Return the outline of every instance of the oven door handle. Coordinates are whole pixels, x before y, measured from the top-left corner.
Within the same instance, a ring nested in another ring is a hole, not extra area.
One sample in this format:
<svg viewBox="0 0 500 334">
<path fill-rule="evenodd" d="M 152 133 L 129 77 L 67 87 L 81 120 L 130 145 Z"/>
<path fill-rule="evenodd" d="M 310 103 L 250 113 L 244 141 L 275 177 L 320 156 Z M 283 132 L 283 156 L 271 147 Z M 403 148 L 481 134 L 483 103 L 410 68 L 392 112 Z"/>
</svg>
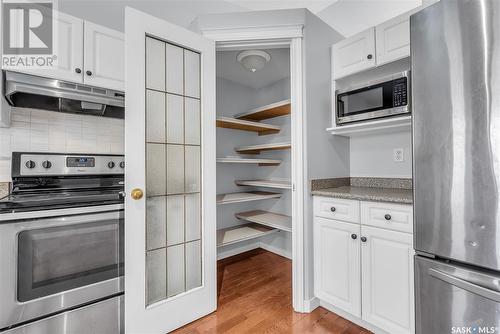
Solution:
<svg viewBox="0 0 500 334">
<path fill-rule="evenodd" d="M 500 303 L 500 292 L 484 287 L 453 275 L 436 269 L 431 268 L 427 271 L 431 276 L 469 292 Z"/>
</svg>

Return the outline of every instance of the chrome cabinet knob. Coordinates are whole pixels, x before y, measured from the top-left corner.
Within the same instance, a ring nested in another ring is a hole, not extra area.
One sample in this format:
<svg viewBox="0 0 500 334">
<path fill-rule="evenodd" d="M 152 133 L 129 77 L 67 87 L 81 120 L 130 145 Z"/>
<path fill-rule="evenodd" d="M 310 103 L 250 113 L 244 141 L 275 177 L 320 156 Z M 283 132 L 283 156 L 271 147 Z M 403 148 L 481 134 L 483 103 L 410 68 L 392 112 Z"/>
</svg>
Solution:
<svg viewBox="0 0 500 334">
<path fill-rule="evenodd" d="M 75 72 L 78 74 L 79 74 L 83 71 L 79 68 L 75 68 Z"/>
<path fill-rule="evenodd" d="M 384 218 L 387 220 L 391 220 L 392 218 L 390 214 L 385 214 Z"/>
<path fill-rule="evenodd" d="M 367 57 L 368 60 L 370 60 L 374 57 L 373 56 L 372 54 L 368 54 Z"/>
<path fill-rule="evenodd" d="M 335 207 L 331 207 L 330 210 L 331 212 L 335 212 L 336 210 L 336 208 Z"/>
<path fill-rule="evenodd" d="M 367 240 L 367 238 L 363 236 L 362 235 L 361 240 L 362 242 L 366 242 Z"/>
<path fill-rule="evenodd" d="M 357 235 L 355 234 L 351 234 L 351 238 L 355 240 L 357 239 Z"/>
<path fill-rule="evenodd" d="M 87 69 L 86 73 L 89 77 L 90 76 L 92 75 L 92 71 L 88 70 Z"/>
</svg>

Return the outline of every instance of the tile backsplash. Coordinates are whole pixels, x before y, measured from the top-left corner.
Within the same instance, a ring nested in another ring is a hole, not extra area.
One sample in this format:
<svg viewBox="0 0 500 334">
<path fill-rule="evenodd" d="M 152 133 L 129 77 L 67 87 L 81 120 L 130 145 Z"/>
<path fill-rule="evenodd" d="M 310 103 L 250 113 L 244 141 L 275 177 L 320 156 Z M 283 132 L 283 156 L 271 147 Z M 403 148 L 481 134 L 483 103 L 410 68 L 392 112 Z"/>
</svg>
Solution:
<svg viewBox="0 0 500 334">
<path fill-rule="evenodd" d="M 11 121 L 11 128 L 0 128 L 0 182 L 10 182 L 10 172 L 11 152 L 16 151 L 43 152 L 74 153 L 101 153 L 124 154 L 124 120 L 110 118 L 72 114 L 33 109 L 19 108 L 12 108 Z"/>
</svg>

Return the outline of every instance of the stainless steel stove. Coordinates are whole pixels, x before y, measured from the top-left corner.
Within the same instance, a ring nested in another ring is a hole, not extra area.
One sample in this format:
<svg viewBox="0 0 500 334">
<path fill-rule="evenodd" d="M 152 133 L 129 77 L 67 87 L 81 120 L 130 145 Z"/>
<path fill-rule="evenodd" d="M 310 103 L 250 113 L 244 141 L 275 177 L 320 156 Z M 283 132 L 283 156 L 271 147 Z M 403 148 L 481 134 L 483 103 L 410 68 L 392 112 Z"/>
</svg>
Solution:
<svg viewBox="0 0 500 334">
<path fill-rule="evenodd" d="M 124 217 L 123 210 L 124 170 L 125 166 L 124 157 L 120 155 L 76 154 L 49 154 L 14 152 L 12 158 L 12 190 L 10 195 L 0 199 L 0 262 L 1 274 L 0 298 L 2 305 L 0 316 L 0 333 L 89 333 L 93 332 L 118 333 L 122 331 L 123 267 L 123 239 Z"/>
<path fill-rule="evenodd" d="M 87 155 L 65 154 L 47 154 L 14 152 L 12 158 L 12 175 L 13 185 L 11 195 L 0 200 L 0 214 L 25 211 L 46 210 L 61 208 L 76 207 L 123 203 L 123 195 L 124 171 L 125 163 L 122 155 Z"/>
</svg>

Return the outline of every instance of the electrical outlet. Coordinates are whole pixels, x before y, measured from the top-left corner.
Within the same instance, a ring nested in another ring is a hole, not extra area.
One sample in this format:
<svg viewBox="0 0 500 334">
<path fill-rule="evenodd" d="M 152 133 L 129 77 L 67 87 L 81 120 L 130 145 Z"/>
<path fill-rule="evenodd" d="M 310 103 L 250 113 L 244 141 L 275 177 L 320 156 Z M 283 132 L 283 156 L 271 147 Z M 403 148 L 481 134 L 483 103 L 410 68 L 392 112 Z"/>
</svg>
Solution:
<svg viewBox="0 0 500 334">
<path fill-rule="evenodd" d="M 402 148 L 397 148 L 393 150 L 393 161 L 396 162 L 404 162 L 404 149 Z"/>
</svg>

